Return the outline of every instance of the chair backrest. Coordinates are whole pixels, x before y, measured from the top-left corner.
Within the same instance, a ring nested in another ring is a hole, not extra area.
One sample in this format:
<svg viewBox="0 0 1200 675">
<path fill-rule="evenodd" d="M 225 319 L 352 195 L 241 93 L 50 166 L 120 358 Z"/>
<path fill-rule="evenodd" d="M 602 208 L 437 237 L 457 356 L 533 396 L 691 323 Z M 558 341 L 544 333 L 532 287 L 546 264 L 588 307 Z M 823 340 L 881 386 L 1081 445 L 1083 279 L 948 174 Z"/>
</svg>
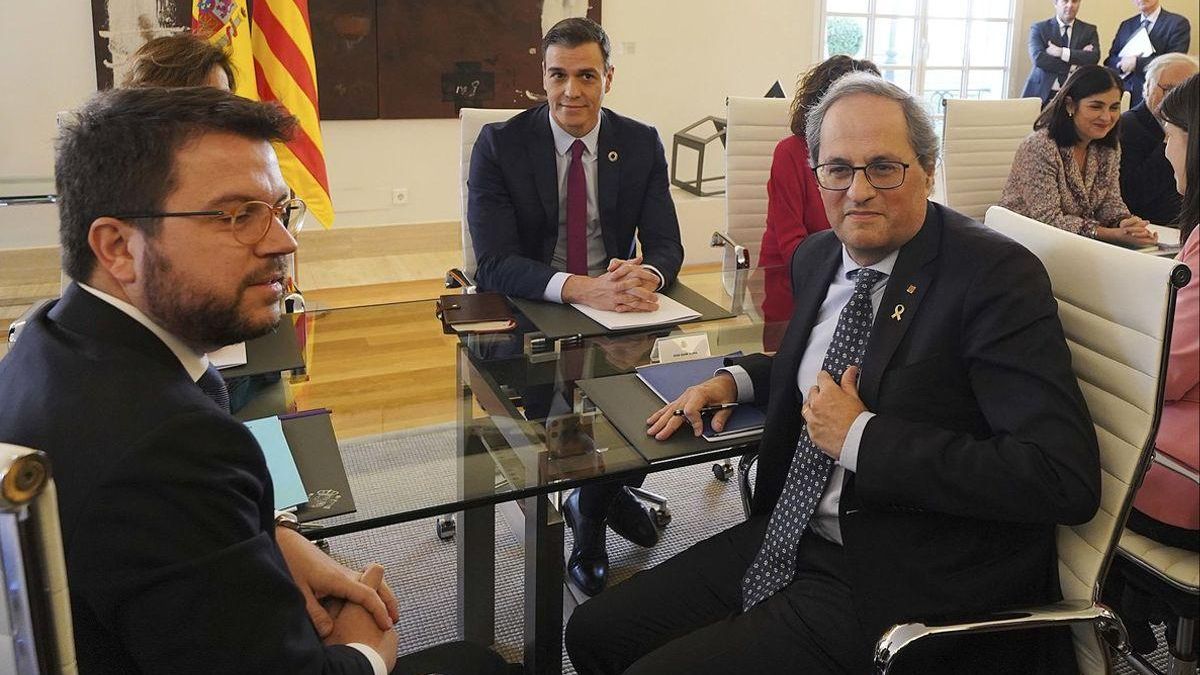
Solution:
<svg viewBox="0 0 1200 675">
<path fill-rule="evenodd" d="M 0 672 L 21 675 L 42 674 L 73 675 L 77 672 L 70 606 L 55 488 L 51 478 L 49 461 L 43 453 L 14 445 L 0 444 L 0 579 L 3 583 L 4 600 L 0 604 Z"/>
<path fill-rule="evenodd" d="M 1037 98 L 999 100 L 946 100 L 943 135 L 942 172 L 944 176 L 945 204 L 972 218 L 982 219 L 989 206 L 998 203 L 1010 171 L 1014 156 L 1022 140 L 1030 133 L 1041 108 L 1041 101 Z"/>
<path fill-rule="evenodd" d="M 459 113 L 460 121 L 460 164 L 461 236 L 462 240 L 463 270 L 473 282 L 476 264 L 468 223 L 468 180 L 473 149 L 477 138 L 483 126 L 490 123 L 504 121 L 521 112 L 521 109 L 490 109 L 462 108 Z"/>
<path fill-rule="evenodd" d="M 1001 207 L 991 207 L 986 214 L 985 224 L 1017 241 L 1037 255 L 1048 271 L 1078 382 L 1089 408 L 1099 442 L 1102 471 L 1101 507 L 1094 518 L 1084 525 L 1058 527 L 1057 544 L 1061 590 L 1065 599 L 1099 600 L 1100 585 L 1119 537 L 1136 487 L 1149 462 L 1160 413 L 1176 292 L 1191 276 L 1185 265 L 1090 239 L 1021 216 Z M 1073 627 L 1077 658 L 1082 673 L 1106 673 L 1106 658 L 1090 625 Z"/>
<path fill-rule="evenodd" d="M 774 151 L 778 142 L 790 134 L 790 103 L 789 99 L 769 98 L 729 97 L 727 102 L 726 161 L 726 223 L 725 232 L 733 241 L 749 250 L 751 266 L 757 268 L 762 235 L 766 225 L 767 205 L 767 187 Z"/>
</svg>

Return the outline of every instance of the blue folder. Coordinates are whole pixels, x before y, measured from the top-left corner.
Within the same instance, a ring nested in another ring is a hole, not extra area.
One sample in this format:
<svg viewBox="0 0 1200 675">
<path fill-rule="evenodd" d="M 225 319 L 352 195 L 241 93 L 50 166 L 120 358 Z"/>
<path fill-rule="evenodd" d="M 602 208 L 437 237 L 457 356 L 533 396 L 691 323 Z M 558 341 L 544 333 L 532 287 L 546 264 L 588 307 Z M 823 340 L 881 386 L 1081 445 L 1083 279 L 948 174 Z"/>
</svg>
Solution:
<svg viewBox="0 0 1200 675">
<path fill-rule="evenodd" d="M 742 352 L 735 352 L 728 355 L 686 360 L 671 363 L 640 366 L 636 368 L 638 377 L 664 402 L 670 402 L 676 399 L 689 387 L 712 377 L 715 371 L 724 366 L 725 358 L 739 356 Z M 727 421 L 723 431 L 717 433 L 711 426 L 711 416 L 705 414 L 703 437 L 709 441 L 723 440 L 756 434 L 761 431 L 765 422 L 765 413 L 751 404 L 740 404 L 733 412 Z"/>
</svg>

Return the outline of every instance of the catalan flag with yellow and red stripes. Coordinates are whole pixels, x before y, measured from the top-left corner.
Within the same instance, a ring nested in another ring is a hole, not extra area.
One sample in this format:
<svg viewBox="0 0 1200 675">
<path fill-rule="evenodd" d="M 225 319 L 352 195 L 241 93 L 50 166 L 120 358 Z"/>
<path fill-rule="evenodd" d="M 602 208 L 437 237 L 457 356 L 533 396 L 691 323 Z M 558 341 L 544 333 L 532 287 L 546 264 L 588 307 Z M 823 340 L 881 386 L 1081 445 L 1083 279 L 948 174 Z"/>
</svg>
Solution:
<svg viewBox="0 0 1200 675">
<path fill-rule="evenodd" d="M 228 50 L 235 65 L 236 93 L 253 99 L 277 102 L 297 118 L 299 124 L 290 142 L 274 144 L 282 173 L 289 186 L 307 203 L 310 212 L 327 228 L 332 226 L 334 218 L 319 122 L 318 93 L 307 0 L 254 0 L 251 6 L 249 32 L 239 21 L 246 16 L 246 0 L 193 0 L 193 31 Z"/>
</svg>

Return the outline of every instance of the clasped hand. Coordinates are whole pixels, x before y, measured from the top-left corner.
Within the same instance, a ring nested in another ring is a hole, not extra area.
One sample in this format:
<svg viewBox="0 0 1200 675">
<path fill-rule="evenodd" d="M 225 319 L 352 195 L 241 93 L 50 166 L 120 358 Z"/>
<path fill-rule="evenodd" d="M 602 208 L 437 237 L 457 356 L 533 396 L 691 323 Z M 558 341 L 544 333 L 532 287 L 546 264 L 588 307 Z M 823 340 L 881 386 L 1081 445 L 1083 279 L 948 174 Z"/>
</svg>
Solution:
<svg viewBox="0 0 1200 675">
<path fill-rule="evenodd" d="M 652 311 L 658 308 L 658 301 L 655 292 L 661 281 L 655 273 L 641 265 L 643 259 L 639 256 L 629 260 L 615 259 L 611 260 L 605 273 L 595 278 L 578 275 L 571 275 L 562 288 L 562 297 L 565 302 L 578 303 L 599 309 L 621 312 L 641 312 Z"/>
<path fill-rule="evenodd" d="M 327 638 L 334 629 L 334 619 L 320 602 L 328 597 L 359 605 L 370 615 L 380 630 L 389 630 L 398 618 L 396 598 L 385 582 L 380 581 L 376 584 L 364 584 L 359 574 L 338 563 L 298 533 L 287 528 L 277 528 L 276 540 L 296 584 L 303 596 L 310 619 L 321 638 Z"/>
</svg>

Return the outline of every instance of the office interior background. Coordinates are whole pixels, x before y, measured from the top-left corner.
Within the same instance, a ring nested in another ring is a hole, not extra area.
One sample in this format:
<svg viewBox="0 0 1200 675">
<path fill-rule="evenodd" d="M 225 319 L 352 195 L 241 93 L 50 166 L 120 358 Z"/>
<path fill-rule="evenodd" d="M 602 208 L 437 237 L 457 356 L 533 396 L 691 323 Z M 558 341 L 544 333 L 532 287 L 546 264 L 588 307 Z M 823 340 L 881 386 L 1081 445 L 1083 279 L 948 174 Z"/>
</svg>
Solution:
<svg viewBox="0 0 1200 675">
<path fill-rule="evenodd" d="M 888 78 L 919 93 L 936 115 L 943 97 L 997 98 L 1018 96 L 1031 66 L 1026 44 L 1030 24 L 1054 15 L 1051 0 L 766 0 L 739 4 L 725 0 L 604 0 L 602 22 L 614 41 L 615 78 L 606 106 L 656 125 L 670 155 L 672 134 L 708 115 L 723 116 L 726 96 L 762 96 L 777 79 L 790 98 L 798 75 L 836 49 L 852 48 L 879 64 Z M 332 231 L 310 226 L 302 235 L 298 278 L 306 291 L 437 279 L 459 260 L 459 125 L 456 119 L 323 121 L 322 128 L 336 222 Z M 97 89 L 90 4 L 79 0 L 0 3 L 0 62 L 5 63 L 5 102 L 0 108 L 0 182 L 51 180 L 56 113 L 77 106 Z M 57 285 L 56 214 L 53 208 L 0 209 L 0 289 L 0 318 L 19 315 L 23 301 Z M 707 247 L 707 236 L 724 225 L 724 197 L 696 197 L 673 187 L 689 265 L 717 262 L 719 251 Z M 1105 53 L 1120 21 L 1136 12 L 1128 0 L 1084 0 L 1078 17 L 1098 26 Z M 1194 2 L 1166 0 L 1162 5 L 1200 26 L 1200 10 Z M 724 173 L 720 149 L 706 153 L 704 173 L 711 176 Z M 680 176 L 695 175 L 694 153 L 680 151 Z M 549 0 L 543 13 L 567 11 L 578 2 Z M 402 205 L 394 203 L 397 190 L 405 195 Z M 1188 53 L 1198 53 L 1195 34 Z"/>
</svg>

